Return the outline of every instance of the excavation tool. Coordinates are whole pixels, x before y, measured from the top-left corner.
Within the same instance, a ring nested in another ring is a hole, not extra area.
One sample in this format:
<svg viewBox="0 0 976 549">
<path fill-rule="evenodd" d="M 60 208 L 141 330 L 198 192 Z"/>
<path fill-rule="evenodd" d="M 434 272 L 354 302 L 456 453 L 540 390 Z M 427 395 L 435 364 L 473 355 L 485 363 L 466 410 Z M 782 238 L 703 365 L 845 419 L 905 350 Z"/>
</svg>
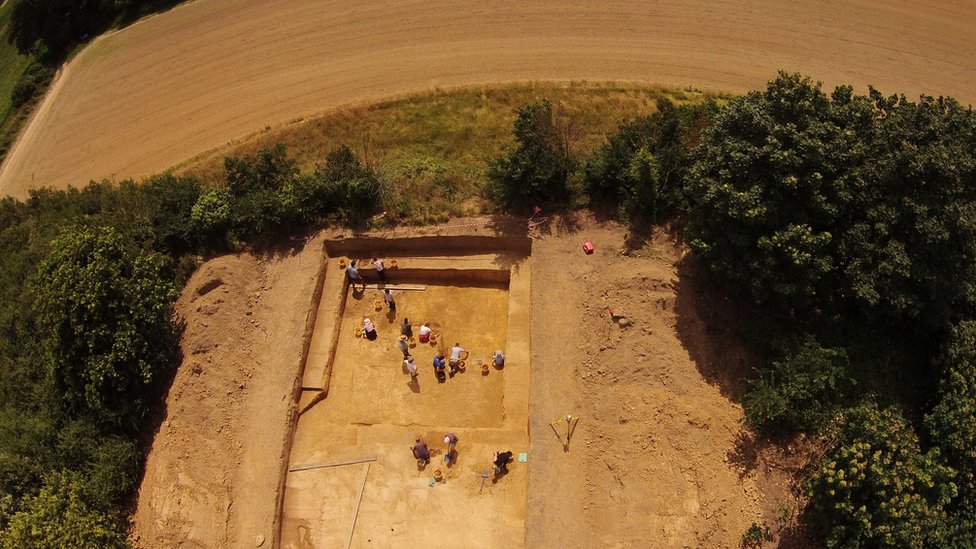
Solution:
<svg viewBox="0 0 976 549">
<path fill-rule="evenodd" d="M 564 451 L 568 452 L 570 442 L 580 418 L 570 415 L 568 415 L 563 418 L 558 419 L 550 423 L 550 426 L 557 437 L 563 445 Z M 560 423 L 565 423 L 565 437 L 557 430 L 556 425 Z"/>
<path fill-rule="evenodd" d="M 481 494 L 482 493 L 485 482 L 489 476 L 489 474 L 488 470 L 483 470 L 482 475 L 481 473 L 482 481 L 481 485 L 479 489 L 479 494 Z"/>
</svg>

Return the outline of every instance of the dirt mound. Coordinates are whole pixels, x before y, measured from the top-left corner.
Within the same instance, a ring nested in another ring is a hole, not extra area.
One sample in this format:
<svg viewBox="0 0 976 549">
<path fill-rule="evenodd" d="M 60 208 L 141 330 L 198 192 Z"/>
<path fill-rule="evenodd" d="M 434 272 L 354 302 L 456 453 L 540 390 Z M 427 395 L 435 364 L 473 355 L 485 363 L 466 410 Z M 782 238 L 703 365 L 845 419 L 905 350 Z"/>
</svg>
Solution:
<svg viewBox="0 0 976 549">
<path fill-rule="evenodd" d="M 186 321 L 181 346 L 184 358 L 167 398 L 167 416 L 157 433 L 148 460 L 132 528 L 133 543 L 140 547 L 252 547 L 259 535 L 271 540 L 278 511 L 278 495 L 286 449 L 286 441 L 294 411 L 293 395 L 299 373 L 302 341 L 319 255 L 309 250 L 300 255 L 262 258 L 250 255 L 224 256 L 208 262 L 191 278 L 176 306 L 177 315 Z"/>
<path fill-rule="evenodd" d="M 138 176 L 160 171 L 189 157 L 266 128 L 357 101 L 368 101 L 437 87 L 531 80 L 621 80 L 739 91 L 759 88 L 781 68 L 805 72 L 828 83 L 874 84 L 887 93 L 952 95 L 969 104 L 976 99 L 976 11 L 965 3 L 787 2 L 768 0 L 644 2 L 564 0 L 546 3 L 457 1 L 403 2 L 391 0 L 350 4 L 316 0 L 227 0 L 188 3 L 93 43 L 71 61 L 8 156 L 0 174 L 0 192 L 23 197 L 31 187 L 81 185 L 91 179 Z"/>
<path fill-rule="evenodd" d="M 533 370 L 530 424 L 534 460 L 530 468 L 527 543 L 533 547 L 649 546 L 658 547 L 738 547 L 749 524 L 763 519 L 763 509 L 770 504 L 756 485 L 762 472 L 746 471 L 733 459 L 741 433 L 742 410 L 722 393 L 728 391 L 714 378 L 713 369 L 741 368 L 751 360 L 728 326 L 711 326 L 703 320 L 710 303 L 700 298 L 692 282 L 679 278 L 680 250 L 665 240 L 631 254 L 624 245 L 625 230 L 584 220 L 580 225 L 537 241 L 533 249 Z M 549 423 L 554 421 L 561 435 L 566 413 L 581 418 L 566 453 Z M 580 250 L 583 240 L 593 240 L 597 251 L 589 257 Z"/>
</svg>

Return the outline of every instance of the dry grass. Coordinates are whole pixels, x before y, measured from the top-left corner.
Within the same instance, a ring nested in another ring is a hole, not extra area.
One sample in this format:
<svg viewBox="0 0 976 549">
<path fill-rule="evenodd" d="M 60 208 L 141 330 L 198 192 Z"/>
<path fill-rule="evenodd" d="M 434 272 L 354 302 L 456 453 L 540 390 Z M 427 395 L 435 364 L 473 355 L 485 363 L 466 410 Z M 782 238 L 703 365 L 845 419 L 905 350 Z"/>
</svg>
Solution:
<svg viewBox="0 0 976 549">
<path fill-rule="evenodd" d="M 452 216 L 482 213 L 488 206 L 480 197 L 488 161 L 512 144 L 512 124 L 515 118 L 514 109 L 542 98 L 551 100 L 559 117 L 574 131 L 576 157 L 583 158 L 603 143 L 607 135 L 615 131 L 621 122 L 655 112 L 657 98 L 664 96 L 678 102 L 699 102 L 710 96 L 694 90 L 678 90 L 622 84 L 556 83 L 534 83 L 435 91 L 371 105 L 343 108 L 314 119 L 301 119 L 277 128 L 269 128 L 246 139 L 198 156 L 174 168 L 177 173 L 198 175 L 210 184 L 219 184 L 224 178 L 223 157 L 251 154 L 281 141 L 303 169 L 311 169 L 332 149 L 345 143 L 380 174 L 385 183 L 384 203 L 388 220 L 421 224 L 442 221 Z"/>
</svg>

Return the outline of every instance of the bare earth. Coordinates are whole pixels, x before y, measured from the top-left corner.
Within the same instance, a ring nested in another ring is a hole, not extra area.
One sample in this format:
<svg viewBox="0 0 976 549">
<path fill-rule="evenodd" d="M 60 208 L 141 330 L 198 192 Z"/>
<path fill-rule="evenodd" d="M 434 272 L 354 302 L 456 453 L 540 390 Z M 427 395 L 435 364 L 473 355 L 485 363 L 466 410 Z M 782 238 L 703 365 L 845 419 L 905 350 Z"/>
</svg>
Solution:
<svg viewBox="0 0 976 549">
<path fill-rule="evenodd" d="M 244 547 L 279 542 L 288 547 L 342 546 L 350 535 L 355 547 L 410 545 L 419 540 L 432 547 L 521 546 L 534 547 L 738 547 L 743 533 L 754 520 L 772 522 L 778 507 L 795 505 L 784 477 L 742 448 L 741 408 L 731 399 L 739 374 L 753 365 L 729 328 L 735 317 L 704 294 L 680 247 L 663 235 L 634 251 L 625 246 L 626 229 L 584 218 L 554 221 L 533 244 L 530 295 L 530 324 L 531 352 L 528 385 L 513 363 L 483 379 L 471 370 L 439 386 L 429 371 L 430 349 L 421 350 L 419 392 L 399 368 L 392 346 L 394 327 L 379 313 L 382 341 L 364 342 L 342 333 L 329 396 L 303 415 L 289 458 L 287 432 L 297 410 L 292 396 L 300 368 L 301 340 L 322 247 L 318 238 L 291 257 L 226 256 L 206 262 L 192 279 L 177 307 L 188 324 L 182 347 L 186 356 L 167 400 L 168 417 L 155 438 L 131 534 L 139 547 Z M 461 435 L 459 467 L 447 470 L 447 484 L 429 489 L 406 451 L 414 433 L 435 441 L 448 428 Z M 481 497 L 476 493 L 479 474 L 490 451 L 504 445 L 528 453 L 528 462 Z M 284 466 L 369 455 L 380 456 L 365 478 L 363 466 L 292 474 L 283 482 Z M 485 220 L 468 220 L 445 226 L 393 231 L 387 234 L 494 234 Z M 506 338 L 493 323 L 482 334 L 457 333 L 481 354 L 497 344 L 512 345 L 511 324 Z M 400 308 L 426 316 L 445 309 L 443 297 L 402 294 Z M 549 424 L 568 414 L 581 418 L 567 452 Z M 499 397 L 506 404 L 505 422 L 512 423 L 511 407 L 527 402 L 527 424 L 497 427 Z M 372 313 L 373 294 L 347 305 L 350 318 Z M 358 523 L 349 526 L 361 481 L 365 486 Z M 623 328 L 610 321 L 609 308 L 625 314 L 632 324 Z M 474 303 L 488 303 L 496 290 L 477 289 Z M 579 248 L 583 240 L 593 240 L 597 252 L 587 257 Z M 276 508 L 285 486 L 284 511 L 280 532 Z M 462 319 L 439 316 L 453 326 L 464 325 Z M 444 536 L 452 525 L 462 528 L 456 536 Z M 459 508 L 469 513 L 449 520 Z"/>
<path fill-rule="evenodd" d="M 198 0 L 99 40 L 72 60 L 7 158 L 0 174 L 0 193 L 23 197 L 31 187 L 81 185 L 91 179 L 147 175 L 252 132 L 348 104 L 433 88 L 491 82 L 542 80 L 624 80 L 735 91 L 760 88 L 779 68 L 806 73 L 831 85 L 850 82 L 860 89 L 871 83 L 888 93 L 951 95 L 968 104 L 976 101 L 976 12 L 970 2 L 834 0 L 815 2 L 682 0 L 653 2 L 568 0 L 546 2 L 414 1 L 338 2 L 327 0 Z"/>
<path fill-rule="evenodd" d="M 275 530 L 280 478 L 286 458 L 286 440 L 294 411 L 293 396 L 300 370 L 303 334 L 319 261 L 313 254 L 258 258 L 251 255 L 225 256 L 207 262 L 191 278 L 176 306 L 177 315 L 187 323 L 181 345 L 184 358 L 166 400 L 167 416 L 157 433 L 147 463 L 131 534 L 136 547 L 152 548 L 173 547 L 196 548 L 252 546 L 259 536 L 271 540 Z"/>
</svg>

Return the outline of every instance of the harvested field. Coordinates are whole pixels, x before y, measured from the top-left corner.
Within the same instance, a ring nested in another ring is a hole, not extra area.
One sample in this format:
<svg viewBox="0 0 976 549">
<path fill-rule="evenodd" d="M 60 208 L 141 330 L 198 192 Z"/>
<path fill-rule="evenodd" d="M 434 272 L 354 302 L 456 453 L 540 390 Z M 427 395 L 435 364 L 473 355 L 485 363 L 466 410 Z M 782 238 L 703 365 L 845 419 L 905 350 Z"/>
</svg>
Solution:
<svg viewBox="0 0 976 549">
<path fill-rule="evenodd" d="M 334 256 L 326 268 L 304 369 L 301 335 L 313 306 L 324 233 L 293 256 L 228 256 L 205 263 L 185 291 L 178 310 L 187 319 L 186 357 L 167 400 L 168 416 L 153 445 L 132 532 L 138 546 L 245 547 L 261 538 L 284 547 L 378 546 L 479 547 L 592 547 L 596 546 L 737 547 L 752 521 L 774 522 L 778 508 L 795 508 L 788 475 L 749 445 L 734 398 L 753 361 L 730 328 L 736 316 L 709 296 L 699 274 L 665 233 L 638 247 L 628 245 L 626 228 L 581 216 L 540 226 L 528 256 L 505 245 L 491 254 L 476 237 L 508 236 L 499 242 L 525 242 L 514 225 L 473 218 L 449 225 L 353 235 L 329 233 L 333 253 L 362 257 L 373 252 L 400 258 L 400 270 L 391 272 L 391 283 L 418 284 L 426 289 L 398 291 L 396 318 L 374 308 L 379 290 L 349 291 Z M 456 340 L 471 351 L 471 359 L 484 358 L 497 346 L 507 350 L 506 368 L 483 377 L 475 367 L 437 384 L 430 363 L 435 346 L 414 347 L 421 376 L 415 384 L 403 370 L 394 340 L 403 314 L 415 323 L 431 318 L 449 346 Z M 478 494 L 480 476 L 495 449 L 527 452 L 527 463 L 513 463 L 510 474 Z M 446 481 L 429 487 L 432 470 L 418 471 L 408 449 L 417 434 L 427 439 Z M 458 463 L 445 467 L 440 439 L 447 430 L 460 435 Z M 380 332 L 376 342 L 354 337 L 352 329 L 368 314 Z M 376 461 L 292 472 L 286 469 L 366 457 Z M 566 413 L 580 418 L 567 450 L 560 435 Z M 624 327 L 610 321 L 608 309 L 624 313 L 630 324 Z M 802 547 L 803 535 L 787 528 L 790 546 Z M 588 257 L 579 249 L 583 240 L 593 240 L 597 251 Z M 468 249 L 438 249 L 438 243 L 463 243 Z M 783 461 L 801 459 L 784 450 Z"/>
<path fill-rule="evenodd" d="M 380 1 L 366 5 L 310 0 L 202 0 L 181 6 L 93 43 L 70 63 L 11 152 L 0 173 L 0 192 L 22 197 L 30 187 L 79 185 L 92 178 L 145 176 L 239 137 L 339 106 L 445 86 L 533 80 L 623 80 L 736 91 L 759 88 L 780 68 L 801 71 L 832 84 L 876 85 L 886 93 L 947 94 L 971 104 L 976 98 L 976 11 L 967 3 L 839 1 L 792 3 L 759 0 L 716 3 L 697 0 L 652 3 L 567 1 L 542 3 L 416 2 Z"/>
</svg>

